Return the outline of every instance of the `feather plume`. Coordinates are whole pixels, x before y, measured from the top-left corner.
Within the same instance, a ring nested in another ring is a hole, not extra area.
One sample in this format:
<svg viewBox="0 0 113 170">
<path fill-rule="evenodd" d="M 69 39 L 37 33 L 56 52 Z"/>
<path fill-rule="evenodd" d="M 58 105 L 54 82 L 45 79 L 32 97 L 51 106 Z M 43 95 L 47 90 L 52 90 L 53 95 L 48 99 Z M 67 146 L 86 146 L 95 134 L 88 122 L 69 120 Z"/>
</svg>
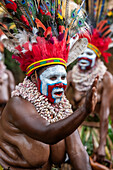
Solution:
<svg viewBox="0 0 113 170">
<path fill-rule="evenodd" d="M 49 58 L 59 58 L 63 59 L 66 63 L 68 58 L 70 38 L 76 35 L 81 34 L 83 35 L 87 33 L 89 29 L 89 27 L 86 22 L 87 15 L 82 8 L 83 4 L 84 4 L 85 0 L 83 0 L 80 6 L 71 4 L 73 7 L 70 11 L 71 1 L 69 0 L 14 0 L 16 1 L 10 0 L 3 0 L 2 6 L 9 15 L 11 19 L 14 23 L 17 31 L 12 33 L 10 29 L 5 29 L 0 22 L 0 27 L 4 32 L 8 39 L 3 41 L 5 45 L 9 50 L 15 54 L 14 58 L 18 60 L 23 71 L 26 71 L 29 65 L 38 60 L 41 60 Z M 81 40 L 76 42 L 74 46 L 71 50 L 71 52 L 81 44 L 83 50 L 84 43 L 86 43 L 86 40 Z M 68 64 L 73 60 L 71 57 Z M 78 49 L 77 51 L 76 55 L 78 55 Z M 10 44 L 7 43 L 11 40 Z M 4 21 L 8 21 L 8 18 Z"/>
<path fill-rule="evenodd" d="M 11 39 L 3 39 L 2 41 L 4 45 L 4 47 L 8 49 L 8 50 L 16 55 L 18 55 L 19 54 L 18 50 L 15 49 L 15 47 L 19 44 L 11 41 L 9 40 Z"/>
<path fill-rule="evenodd" d="M 75 61 L 80 54 L 84 52 L 84 51 L 87 47 L 88 41 L 86 38 L 79 39 L 77 42 L 77 40 L 72 38 L 70 41 L 74 41 L 70 43 L 72 43 L 72 46 L 70 47 L 69 58 L 68 56 L 67 66 L 70 66 L 68 65 Z"/>
<path fill-rule="evenodd" d="M 7 28 L 4 27 L 2 23 L 0 23 L 0 28 L 9 39 L 9 40 L 13 42 L 17 42 L 17 38 L 16 40 L 15 36 L 12 35 Z"/>
</svg>

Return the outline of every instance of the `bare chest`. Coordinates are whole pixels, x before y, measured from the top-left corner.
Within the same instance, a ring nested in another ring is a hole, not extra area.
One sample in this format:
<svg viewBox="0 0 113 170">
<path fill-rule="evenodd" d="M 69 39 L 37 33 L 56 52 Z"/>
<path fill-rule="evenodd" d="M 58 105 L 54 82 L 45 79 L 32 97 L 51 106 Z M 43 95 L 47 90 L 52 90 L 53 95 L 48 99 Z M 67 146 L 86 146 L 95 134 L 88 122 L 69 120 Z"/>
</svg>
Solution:
<svg viewBox="0 0 113 170">
<path fill-rule="evenodd" d="M 85 101 L 86 96 L 87 92 L 83 91 L 78 91 L 75 89 L 74 97 L 74 101 L 76 106 L 77 107 L 81 106 Z M 102 82 L 98 84 L 97 93 L 97 103 L 100 104 L 103 90 L 103 86 Z"/>
</svg>

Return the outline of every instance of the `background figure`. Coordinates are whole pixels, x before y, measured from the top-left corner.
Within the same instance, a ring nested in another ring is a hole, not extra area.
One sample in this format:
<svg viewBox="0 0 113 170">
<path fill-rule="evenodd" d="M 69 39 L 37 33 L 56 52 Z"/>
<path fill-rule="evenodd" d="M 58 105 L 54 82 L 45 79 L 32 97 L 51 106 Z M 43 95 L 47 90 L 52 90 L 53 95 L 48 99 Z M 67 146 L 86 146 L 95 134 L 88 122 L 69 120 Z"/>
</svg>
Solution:
<svg viewBox="0 0 113 170">
<path fill-rule="evenodd" d="M 108 117 L 110 113 L 110 106 L 113 95 L 113 77 L 110 72 L 108 72 L 106 67 L 103 62 L 100 58 L 101 54 L 103 56 L 106 62 L 108 62 L 108 56 L 110 56 L 110 54 L 104 51 L 108 49 L 108 45 L 112 42 L 108 36 L 111 31 L 110 30 L 106 20 L 103 20 L 98 24 L 96 29 L 93 29 L 93 32 L 90 39 L 87 47 L 85 51 L 79 56 L 78 55 L 78 60 L 77 64 L 73 67 L 73 69 L 68 72 L 67 79 L 67 84 L 66 95 L 68 99 L 73 106 L 73 110 L 75 110 L 81 106 L 84 103 L 87 92 L 91 85 L 94 79 L 97 75 L 99 76 L 98 93 L 97 99 L 98 99 L 96 107 L 94 112 L 92 113 L 93 117 L 97 117 L 94 115 L 99 114 L 100 118 L 100 141 L 99 146 L 96 152 L 96 156 L 95 160 L 102 162 L 105 157 L 105 153 L 106 139 L 108 128 Z"/>
<path fill-rule="evenodd" d="M 0 116 L 2 112 L 2 111 L 10 97 L 11 97 L 11 93 L 13 89 L 14 91 L 15 83 L 13 75 L 10 70 L 7 70 L 5 65 L 4 62 L 5 59 L 4 54 L 4 48 L 2 43 L 0 40 Z M 2 31 L 1 30 L 0 33 L 0 39 L 3 35 Z"/>
</svg>

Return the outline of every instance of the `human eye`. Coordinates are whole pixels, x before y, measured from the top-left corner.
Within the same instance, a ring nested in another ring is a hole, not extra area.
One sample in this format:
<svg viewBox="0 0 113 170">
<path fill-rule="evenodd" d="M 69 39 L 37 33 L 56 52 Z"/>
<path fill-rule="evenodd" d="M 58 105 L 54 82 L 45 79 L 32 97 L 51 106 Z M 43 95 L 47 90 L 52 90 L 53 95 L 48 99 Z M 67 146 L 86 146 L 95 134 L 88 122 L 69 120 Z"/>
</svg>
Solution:
<svg viewBox="0 0 113 170">
<path fill-rule="evenodd" d="M 48 78 L 51 80 L 56 80 L 57 78 L 57 76 L 52 76 Z"/>
<path fill-rule="evenodd" d="M 87 55 L 93 55 L 93 53 L 91 52 L 87 52 Z"/>
<path fill-rule="evenodd" d="M 61 78 L 63 81 L 66 77 L 66 75 L 63 75 Z"/>
</svg>

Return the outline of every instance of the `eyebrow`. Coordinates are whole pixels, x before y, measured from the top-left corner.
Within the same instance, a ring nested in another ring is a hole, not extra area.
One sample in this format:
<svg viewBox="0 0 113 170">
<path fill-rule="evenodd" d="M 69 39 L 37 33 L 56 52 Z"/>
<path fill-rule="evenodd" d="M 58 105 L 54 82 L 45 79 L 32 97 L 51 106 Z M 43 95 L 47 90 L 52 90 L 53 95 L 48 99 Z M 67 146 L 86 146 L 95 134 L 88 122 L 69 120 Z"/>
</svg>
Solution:
<svg viewBox="0 0 113 170">
<path fill-rule="evenodd" d="M 46 75 L 46 77 L 51 76 L 59 76 L 59 74 L 55 73 L 51 73 L 48 75 Z M 66 74 L 67 73 L 63 73 L 62 76 L 65 76 Z"/>
</svg>

